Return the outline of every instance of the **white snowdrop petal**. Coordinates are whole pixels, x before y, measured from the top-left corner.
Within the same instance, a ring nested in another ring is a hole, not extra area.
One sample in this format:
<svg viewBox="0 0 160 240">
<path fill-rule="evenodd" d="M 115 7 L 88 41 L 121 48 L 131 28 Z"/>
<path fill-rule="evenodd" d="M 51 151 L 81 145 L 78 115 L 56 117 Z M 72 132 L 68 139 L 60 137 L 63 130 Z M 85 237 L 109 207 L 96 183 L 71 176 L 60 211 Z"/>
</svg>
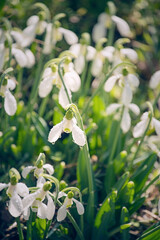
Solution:
<svg viewBox="0 0 160 240">
<path fill-rule="evenodd" d="M 85 59 L 83 55 L 81 54 L 75 59 L 74 63 L 75 67 L 75 71 L 76 70 L 78 74 L 81 74 L 83 71 L 85 64 Z"/>
<path fill-rule="evenodd" d="M 81 45 L 78 43 L 74 44 L 69 48 L 69 52 L 70 50 L 74 55 L 78 56 L 80 53 Z"/>
<path fill-rule="evenodd" d="M 5 48 L 3 43 L 0 43 L 0 72 L 2 69 L 4 64 L 5 56 Z"/>
<path fill-rule="evenodd" d="M 23 209 L 24 210 L 30 207 L 35 200 L 38 194 L 39 195 L 41 191 L 42 190 L 38 190 L 34 193 L 32 193 L 26 196 L 22 199 Z"/>
<path fill-rule="evenodd" d="M 8 209 L 10 213 L 13 217 L 17 217 L 20 216 L 23 210 L 22 200 L 21 199 L 18 195 L 19 194 L 14 193 L 14 194 L 11 198 L 9 202 L 9 204 Z"/>
<path fill-rule="evenodd" d="M 160 137 L 160 121 L 154 118 L 153 119 L 152 118 L 153 124 L 155 128 L 155 130 L 158 136 L 159 135 Z"/>
<path fill-rule="evenodd" d="M 14 115 L 17 109 L 17 103 L 15 97 L 11 94 L 9 90 L 8 89 L 5 93 L 4 106 L 6 113 L 10 116 Z"/>
<path fill-rule="evenodd" d="M 122 94 L 122 103 L 126 106 L 127 106 L 131 103 L 133 95 L 132 91 L 129 85 L 130 84 L 125 84 Z"/>
<path fill-rule="evenodd" d="M 124 48 L 120 50 L 120 53 L 130 59 L 133 63 L 137 63 L 138 59 L 138 55 L 136 51 L 130 48 Z"/>
<path fill-rule="evenodd" d="M 76 203 L 76 207 L 79 215 L 85 214 L 84 213 L 84 208 L 83 204 L 79 201 L 73 198 L 72 200 Z"/>
<path fill-rule="evenodd" d="M 66 29 L 60 27 L 59 30 L 59 32 L 63 34 L 66 41 L 69 45 L 70 45 L 74 44 L 78 42 L 78 38 L 76 34 L 70 30 Z"/>
<path fill-rule="evenodd" d="M 79 89 L 81 85 L 81 80 L 77 72 L 72 69 L 71 71 L 65 73 L 64 76 L 64 81 L 67 87 L 68 88 L 73 92 L 77 92 Z"/>
<path fill-rule="evenodd" d="M 93 59 L 91 70 L 92 75 L 95 77 L 99 76 L 101 72 L 103 67 L 103 63 L 101 59 L 97 57 L 96 57 L 94 61 Z"/>
<path fill-rule="evenodd" d="M 160 83 L 160 70 L 157 71 L 152 75 L 150 80 L 149 83 L 149 87 L 153 89 L 155 89 Z"/>
<path fill-rule="evenodd" d="M 30 208 L 26 208 L 23 212 L 23 216 L 26 221 L 29 220 L 30 212 Z"/>
<path fill-rule="evenodd" d="M 93 60 L 96 53 L 96 49 L 95 48 L 91 46 L 87 46 L 87 52 L 86 57 L 87 61 L 89 61 Z"/>
<path fill-rule="evenodd" d="M 29 17 L 27 21 L 27 25 L 34 25 L 38 23 L 39 19 L 40 18 L 36 15 L 32 15 L 34 16 Z"/>
<path fill-rule="evenodd" d="M 27 27 L 23 30 L 22 35 L 23 33 L 23 42 L 21 44 L 22 47 L 26 47 L 30 45 L 34 40 L 36 33 L 36 29 L 37 25 L 31 25 Z"/>
<path fill-rule="evenodd" d="M 27 49 L 26 48 L 25 52 L 27 59 L 27 67 L 30 68 L 35 64 L 35 57 L 31 50 Z"/>
<path fill-rule="evenodd" d="M 18 64 L 22 67 L 26 67 L 27 65 L 28 60 L 26 55 L 25 54 L 22 50 L 16 48 L 12 48 L 12 53 L 14 56 Z"/>
<path fill-rule="evenodd" d="M 121 76 L 122 75 L 118 74 L 109 78 L 108 79 L 105 83 L 104 88 L 104 89 L 106 92 L 110 92 L 114 86 L 116 82 Z"/>
<path fill-rule="evenodd" d="M 48 25 L 47 23 L 46 34 L 44 44 L 43 53 L 46 54 L 50 54 L 52 50 L 52 25 L 50 22 Z"/>
<path fill-rule="evenodd" d="M 59 222 L 65 219 L 67 214 L 67 210 L 65 205 L 62 205 L 59 209 L 57 213 L 57 221 L 59 221 Z"/>
<path fill-rule="evenodd" d="M 39 96 L 42 98 L 46 97 L 51 91 L 53 86 L 53 77 L 47 77 L 43 80 L 42 80 L 39 86 Z"/>
<path fill-rule="evenodd" d="M 43 167 L 43 168 L 47 170 L 50 175 L 52 175 L 54 173 L 54 169 L 52 165 L 48 164 L 44 164 Z"/>
<path fill-rule="evenodd" d="M 46 214 L 48 220 L 51 220 L 53 217 L 55 213 L 55 205 L 52 198 L 48 195 L 47 196 L 48 200 Z"/>
<path fill-rule="evenodd" d="M 17 183 L 16 188 L 16 190 L 17 194 L 21 196 L 22 197 L 24 197 L 28 195 L 29 194 L 29 190 L 27 186 L 23 183 Z"/>
<path fill-rule="evenodd" d="M 63 86 L 62 86 L 59 92 L 58 98 L 59 100 L 59 104 L 61 104 L 61 106 L 65 109 L 69 103 L 69 101 L 66 93 Z M 70 99 L 72 99 L 71 91 L 67 88 L 67 89 Z"/>
<path fill-rule="evenodd" d="M 135 126 L 133 130 L 133 134 L 134 138 L 137 138 L 142 136 L 145 131 L 147 127 L 148 121 L 147 120 L 143 120 L 141 121 Z"/>
<path fill-rule="evenodd" d="M 43 79 L 49 77 L 51 77 L 52 73 L 52 69 L 49 67 L 47 68 L 45 68 L 45 69 L 42 76 Z"/>
<path fill-rule="evenodd" d="M 105 28 L 104 23 L 100 23 L 102 22 L 95 24 L 92 31 L 92 37 L 94 42 L 98 42 L 99 39 L 106 37 L 107 31 L 106 26 Z"/>
<path fill-rule="evenodd" d="M 129 132 L 128 131 L 130 128 L 131 124 L 131 120 L 130 116 L 128 112 L 128 109 L 125 108 L 124 111 L 121 122 L 121 127 L 123 131 L 123 133 Z"/>
<path fill-rule="evenodd" d="M 8 187 L 8 184 L 2 183 L 0 183 L 0 190 L 1 192 L 4 188 Z"/>
<path fill-rule="evenodd" d="M 130 105 L 129 103 L 129 108 L 135 115 L 139 115 L 140 114 L 140 110 L 138 106 L 135 104 L 131 103 Z"/>
<path fill-rule="evenodd" d="M 136 75 L 132 74 L 128 74 L 127 76 L 127 80 L 129 84 L 130 85 L 136 88 L 137 87 L 139 86 L 139 80 Z"/>
<path fill-rule="evenodd" d="M 27 166 L 29 167 L 25 167 L 22 171 L 22 174 L 23 178 L 26 178 L 29 173 L 34 169 L 36 168 L 33 166 Z"/>
<path fill-rule="evenodd" d="M 42 219 L 45 219 L 47 214 L 47 207 L 44 203 L 40 202 L 38 207 L 37 216 Z"/>
<path fill-rule="evenodd" d="M 62 197 L 67 196 L 67 194 L 63 192 L 59 192 L 58 195 L 58 199 Z"/>
<path fill-rule="evenodd" d="M 84 146 L 86 142 L 85 133 L 76 125 L 74 125 L 72 131 L 72 135 L 74 142 L 80 146 Z"/>
<path fill-rule="evenodd" d="M 23 42 L 23 36 L 22 32 L 18 31 L 13 31 L 12 29 L 11 33 L 11 37 L 12 35 L 13 37 L 17 43 L 21 46 L 21 45 Z"/>
<path fill-rule="evenodd" d="M 58 138 L 62 137 L 61 136 L 63 124 L 63 121 L 53 127 L 50 131 L 49 133 L 48 140 L 49 142 L 54 143 L 58 140 Z"/>
<path fill-rule="evenodd" d="M 8 79 L 7 88 L 11 90 L 14 90 L 16 86 L 16 82 L 12 79 Z"/>
<path fill-rule="evenodd" d="M 113 113 L 119 108 L 123 105 L 115 103 L 114 103 L 112 104 L 110 104 L 106 109 L 107 114 L 109 115 Z"/>
<path fill-rule="evenodd" d="M 116 16 L 113 16 L 111 17 L 114 23 L 115 23 L 120 34 L 125 37 L 131 37 L 131 31 L 129 26 L 127 22 L 121 18 Z"/>
<path fill-rule="evenodd" d="M 46 181 L 44 177 L 40 176 L 37 181 L 37 182 L 36 186 L 42 188 L 43 188 L 43 186 Z M 43 169 L 40 170 L 41 171 L 42 170 L 43 173 Z M 42 189 L 41 190 L 42 192 Z"/>
<path fill-rule="evenodd" d="M 108 17 L 109 19 L 109 15 L 104 12 L 102 13 L 98 16 L 98 22 L 99 22 L 105 25 L 105 23 L 107 20 Z"/>
</svg>

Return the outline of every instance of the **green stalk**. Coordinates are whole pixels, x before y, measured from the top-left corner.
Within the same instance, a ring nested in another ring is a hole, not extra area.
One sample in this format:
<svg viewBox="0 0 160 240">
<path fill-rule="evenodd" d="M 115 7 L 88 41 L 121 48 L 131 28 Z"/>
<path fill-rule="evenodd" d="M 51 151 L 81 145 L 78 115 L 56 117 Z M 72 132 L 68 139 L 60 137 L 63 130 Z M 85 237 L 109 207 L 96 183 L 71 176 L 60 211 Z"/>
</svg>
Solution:
<svg viewBox="0 0 160 240">
<path fill-rule="evenodd" d="M 82 115 L 89 110 L 88 109 L 88 108 L 94 97 L 99 94 L 108 78 L 112 75 L 116 68 L 117 69 L 119 67 L 126 65 L 131 65 L 129 66 L 136 67 L 131 63 L 127 62 L 123 62 L 119 64 L 112 68 L 106 76 L 100 83 L 98 87 L 94 92 L 85 106 L 83 110 Z"/>
<path fill-rule="evenodd" d="M 155 108 L 156 104 L 158 101 L 160 97 L 160 91 L 159 93 L 155 99 L 153 105 L 153 110 Z"/>
<path fill-rule="evenodd" d="M 27 222 L 27 240 L 32 240 L 32 218 L 33 214 L 32 210 L 30 210 L 30 214 L 29 219 Z"/>
<path fill-rule="evenodd" d="M 112 46 L 113 45 L 113 41 L 115 30 L 115 23 L 112 22 L 111 29 L 110 27 L 108 38 L 107 44 L 108 46 Z"/>
<path fill-rule="evenodd" d="M 19 240 L 24 240 L 24 238 L 22 228 L 21 226 L 19 217 L 16 218 L 16 219 L 18 231 L 19 236 Z"/>
<path fill-rule="evenodd" d="M 47 105 L 49 99 L 49 95 L 44 98 L 42 100 L 39 110 L 39 116 L 42 117 L 43 117 L 44 113 L 46 109 L 46 105 Z"/>
<path fill-rule="evenodd" d="M 18 84 L 16 90 L 17 93 L 20 93 L 22 90 L 22 84 L 23 72 L 23 68 L 20 67 L 18 73 L 18 77 L 17 78 Z"/>
</svg>

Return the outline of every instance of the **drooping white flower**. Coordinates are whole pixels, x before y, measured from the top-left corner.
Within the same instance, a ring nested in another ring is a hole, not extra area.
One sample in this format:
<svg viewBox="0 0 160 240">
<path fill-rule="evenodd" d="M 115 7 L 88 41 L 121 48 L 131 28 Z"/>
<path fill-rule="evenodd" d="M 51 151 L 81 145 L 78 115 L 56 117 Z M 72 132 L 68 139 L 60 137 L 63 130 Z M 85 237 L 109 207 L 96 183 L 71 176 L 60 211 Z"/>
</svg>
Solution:
<svg viewBox="0 0 160 240">
<path fill-rule="evenodd" d="M 61 122 L 56 125 L 50 130 L 48 138 L 48 141 L 54 144 L 61 136 L 62 132 L 64 132 L 68 133 L 72 132 L 72 136 L 73 140 L 76 144 L 80 146 L 84 146 L 86 142 L 86 140 L 84 132 L 77 126 L 77 122 L 74 116 L 68 117 L 68 113 L 67 111 L 66 115 Z"/>
<path fill-rule="evenodd" d="M 0 89 L 0 94 L 3 98 L 4 96 L 4 108 L 7 114 L 10 116 L 14 115 L 17 109 L 17 103 L 15 97 L 11 94 L 10 90 L 13 90 L 16 86 L 16 84 L 14 80 L 12 79 L 8 79 L 6 85 L 2 85 Z"/>
<path fill-rule="evenodd" d="M 137 138 L 142 136 L 146 130 L 150 120 L 149 112 L 145 112 L 141 117 L 141 121 L 138 123 L 137 124 L 134 128 L 133 130 L 133 134 L 134 138 Z M 160 121 L 158 120 L 153 117 L 152 117 L 151 121 L 150 126 L 152 129 L 155 128 L 155 131 L 158 136 L 160 136 Z"/>
<path fill-rule="evenodd" d="M 157 71 L 152 75 L 150 80 L 149 83 L 149 87 L 152 89 L 156 89 L 159 84 L 160 84 L 160 70 Z"/>
<path fill-rule="evenodd" d="M 27 186 L 23 183 L 18 183 L 18 179 L 17 181 L 14 177 L 14 179 L 11 179 L 11 182 L 7 184 L 3 183 L 0 183 L 0 191 L 4 189 L 4 188 L 8 188 L 6 192 L 10 199 L 9 202 L 8 209 L 10 213 L 13 217 L 18 217 L 22 214 L 23 210 L 23 206 L 21 197 L 24 197 L 28 195 L 29 194 L 29 190 Z"/>
<path fill-rule="evenodd" d="M 125 56 L 126 57 L 134 63 L 137 63 L 138 59 L 138 54 L 137 53 L 134 49 L 128 48 L 124 48 L 120 49 L 120 54 Z"/>
<path fill-rule="evenodd" d="M 123 37 L 131 37 L 132 35 L 130 28 L 128 24 L 125 20 L 121 18 L 116 16 L 113 16 L 111 17 L 113 21 L 116 25 L 119 32 Z"/>
<path fill-rule="evenodd" d="M 67 209 L 72 206 L 73 202 L 76 204 L 77 211 L 79 215 L 85 214 L 84 213 L 84 208 L 81 202 L 77 200 L 74 197 L 73 199 L 73 194 L 74 193 L 70 192 L 67 194 L 63 192 L 59 192 L 58 199 L 62 197 L 66 197 L 65 198 L 63 205 L 58 209 L 57 215 L 57 219 L 59 222 L 65 219 L 67 214 Z"/>
<path fill-rule="evenodd" d="M 99 40 L 100 39 L 106 37 L 107 31 L 107 25 L 106 27 L 107 23 L 106 25 L 107 19 L 110 17 L 105 13 L 101 13 L 98 18 L 98 22 L 94 25 L 92 32 L 92 37 L 94 42 L 98 42 Z"/>
<path fill-rule="evenodd" d="M 39 189 L 35 192 L 28 195 L 22 200 L 23 208 L 23 215 L 26 220 L 30 219 L 29 218 L 30 212 L 30 206 L 32 210 L 32 211 L 37 213 L 37 216 L 42 219 L 46 219 L 50 220 L 53 218 L 55 211 L 55 205 L 53 199 L 50 197 L 49 192 L 49 191 L 51 187 L 52 186 L 50 182 L 45 182 L 44 178 L 42 178 L 40 177 L 37 182 L 37 187 L 39 187 Z M 43 202 L 46 198 L 47 200 L 47 204 L 46 204 Z"/>
</svg>

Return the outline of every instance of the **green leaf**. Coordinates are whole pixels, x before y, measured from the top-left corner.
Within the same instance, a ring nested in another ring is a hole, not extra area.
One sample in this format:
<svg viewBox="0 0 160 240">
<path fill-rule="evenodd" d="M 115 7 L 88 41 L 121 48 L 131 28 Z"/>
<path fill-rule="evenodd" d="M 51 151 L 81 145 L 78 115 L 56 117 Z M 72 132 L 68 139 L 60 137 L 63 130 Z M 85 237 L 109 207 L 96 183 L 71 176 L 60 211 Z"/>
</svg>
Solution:
<svg viewBox="0 0 160 240">
<path fill-rule="evenodd" d="M 125 207 L 123 207 L 121 213 L 121 217 L 120 221 L 121 225 L 121 230 L 122 230 L 121 232 L 122 240 L 128 240 L 130 239 L 129 230 L 130 225 L 129 222 L 130 221 L 129 217 L 129 213 L 127 208 Z"/>
<path fill-rule="evenodd" d="M 145 197 L 141 197 L 143 198 L 140 198 L 136 201 L 130 206 L 129 211 L 130 215 L 131 215 L 139 209 L 143 204 L 145 200 Z"/>
<path fill-rule="evenodd" d="M 136 240 L 159 240 L 160 238 L 160 226 L 158 226 L 154 228 L 149 231 L 148 231 L 145 233 L 139 238 Z"/>
</svg>

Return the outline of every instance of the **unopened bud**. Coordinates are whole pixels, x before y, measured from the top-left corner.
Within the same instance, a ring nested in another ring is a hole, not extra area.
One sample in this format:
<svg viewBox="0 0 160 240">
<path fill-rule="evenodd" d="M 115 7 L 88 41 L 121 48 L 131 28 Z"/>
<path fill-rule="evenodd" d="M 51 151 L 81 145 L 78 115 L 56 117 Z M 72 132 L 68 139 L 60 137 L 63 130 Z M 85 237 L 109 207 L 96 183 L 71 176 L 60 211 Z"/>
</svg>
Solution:
<svg viewBox="0 0 160 240">
<path fill-rule="evenodd" d="M 123 68 L 122 72 L 123 76 L 127 76 L 128 74 L 128 70 L 125 68 Z"/>
<path fill-rule="evenodd" d="M 81 35 L 80 43 L 83 45 L 83 44 L 88 45 L 90 45 L 90 37 L 89 33 L 86 32 Z"/>
<path fill-rule="evenodd" d="M 51 67 L 52 72 L 54 73 L 58 71 L 58 66 L 56 64 L 52 64 Z"/>
<path fill-rule="evenodd" d="M 71 120 L 73 117 L 73 112 L 70 108 L 69 111 L 68 109 L 65 115 L 65 116 L 67 120 Z"/>
<path fill-rule="evenodd" d="M 60 185 L 59 188 L 60 186 L 60 191 L 66 188 L 68 185 L 64 180 L 62 180 L 60 181 Z"/>
<path fill-rule="evenodd" d="M 9 174 L 11 185 L 16 185 L 20 179 L 21 177 L 19 173 L 15 168 L 11 168 L 9 171 Z"/>
<path fill-rule="evenodd" d="M 71 191 L 69 191 L 67 195 L 68 198 L 71 199 L 74 197 L 74 193 Z"/>
<path fill-rule="evenodd" d="M 38 168 L 42 168 L 45 161 L 45 154 L 44 153 L 40 153 L 36 162 L 36 167 Z"/>
<path fill-rule="evenodd" d="M 51 182 L 48 181 L 44 183 L 43 188 L 43 189 L 45 192 L 50 190 L 52 186 Z"/>
</svg>

